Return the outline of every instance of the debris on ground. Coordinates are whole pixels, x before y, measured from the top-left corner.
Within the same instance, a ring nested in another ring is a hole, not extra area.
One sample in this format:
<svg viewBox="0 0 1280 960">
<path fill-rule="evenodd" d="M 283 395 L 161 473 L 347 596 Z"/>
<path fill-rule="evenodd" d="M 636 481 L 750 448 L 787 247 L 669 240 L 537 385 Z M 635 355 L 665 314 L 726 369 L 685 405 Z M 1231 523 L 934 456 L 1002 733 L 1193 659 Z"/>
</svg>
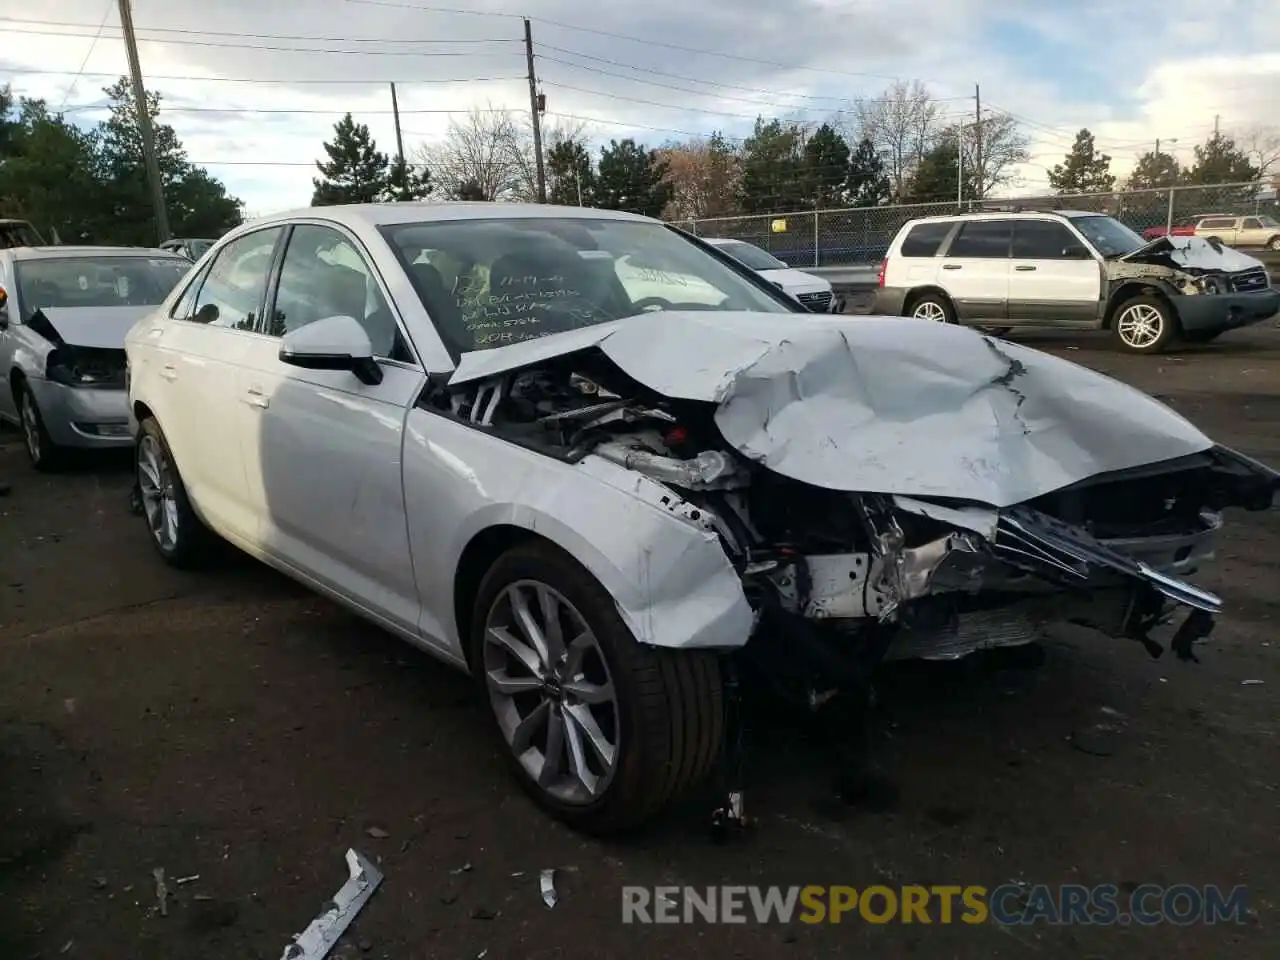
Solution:
<svg viewBox="0 0 1280 960">
<path fill-rule="evenodd" d="M 376 866 L 353 849 L 349 849 L 345 857 L 350 876 L 330 902 L 327 909 L 313 920 L 310 925 L 285 948 L 281 960 L 322 960 L 382 883 L 383 876 Z"/>
<path fill-rule="evenodd" d="M 1264 684 L 1264 681 L 1259 679 L 1249 679 L 1241 681 L 1241 685 L 1260 685 Z"/>
<path fill-rule="evenodd" d="M 175 879 L 174 884 L 177 886 L 182 886 L 198 880 L 200 879 L 200 875 L 196 874 Z"/>
<path fill-rule="evenodd" d="M 390 832 L 386 829 L 380 826 L 372 825 L 366 828 L 367 835 L 376 839 L 385 839 L 391 836 Z"/>
<path fill-rule="evenodd" d="M 165 870 L 161 867 L 157 867 L 152 871 L 155 882 L 157 905 L 158 912 L 162 916 L 168 916 L 168 891 L 165 879 Z"/>
<path fill-rule="evenodd" d="M 558 900 L 558 895 L 555 886 L 554 880 L 555 872 L 555 868 L 548 868 L 541 871 L 540 878 L 540 889 L 542 900 L 548 909 L 555 907 Z"/>
<path fill-rule="evenodd" d="M 472 911 L 471 918 L 479 920 L 493 920 L 498 916 L 498 912 L 485 907 L 479 907 Z"/>
<path fill-rule="evenodd" d="M 474 868 L 470 862 L 466 862 L 461 867 L 452 869 L 449 871 L 451 875 L 457 876 L 463 873 L 469 872 Z"/>
</svg>

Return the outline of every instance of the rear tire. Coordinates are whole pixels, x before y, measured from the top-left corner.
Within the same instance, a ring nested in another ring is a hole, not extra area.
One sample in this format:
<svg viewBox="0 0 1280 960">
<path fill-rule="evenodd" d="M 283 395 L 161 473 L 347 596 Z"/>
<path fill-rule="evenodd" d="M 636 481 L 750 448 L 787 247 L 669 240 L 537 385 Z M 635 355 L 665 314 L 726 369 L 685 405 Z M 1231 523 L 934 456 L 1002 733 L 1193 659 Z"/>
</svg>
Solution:
<svg viewBox="0 0 1280 960">
<path fill-rule="evenodd" d="M 1118 307 L 1112 319 L 1111 331 L 1119 346 L 1132 353 L 1151 354 L 1160 352 L 1177 340 L 1180 331 L 1176 315 L 1167 301 L 1160 297 L 1149 295 L 1141 295 L 1127 300 Z"/>
<path fill-rule="evenodd" d="M 206 565 L 217 546 L 216 539 L 195 513 L 162 430 L 154 418 L 149 417 L 141 421 L 135 452 L 135 476 L 151 543 L 166 562 L 180 569 L 189 569 Z"/>
<path fill-rule="evenodd" d="M 498 558 L 481 582 L 474 607 L 469 654 L 473 673 L 490 706 L 490 716 L 502 741 L 504 755 L 524 790 L 544 809 L 576 830 L 605 836 L 639 826 L 709 777 L 723 751 L 724 707 L 719 661 L 711 652 L 661 649 L 638 643 L 624 623 L 611 596 L 576 560 L 549 543 L 537 542 L 516 546 Z M 541 639 L 533 638 L 518 607 L 529 613 Z M 561 642 L 546 627 L 558 623 Z M 591 749 L 594 742 L 606 748 L 602 753 Z"/>
<path fill-rule="evenodd" d="M 905 315 L 916 319 L 953 324 L 957 322 L 955 311 L 949 299 L 945 295 L 934 293 L 927 293 L 911 299 L 905 311 Z"/>
<path fill-rule="evenodd" d="M 1280 252 L 1280 235 L 1275 237 L 1271 238 L 1267 245 L 1267 248 L 1273 251 Z"/>
</svg>

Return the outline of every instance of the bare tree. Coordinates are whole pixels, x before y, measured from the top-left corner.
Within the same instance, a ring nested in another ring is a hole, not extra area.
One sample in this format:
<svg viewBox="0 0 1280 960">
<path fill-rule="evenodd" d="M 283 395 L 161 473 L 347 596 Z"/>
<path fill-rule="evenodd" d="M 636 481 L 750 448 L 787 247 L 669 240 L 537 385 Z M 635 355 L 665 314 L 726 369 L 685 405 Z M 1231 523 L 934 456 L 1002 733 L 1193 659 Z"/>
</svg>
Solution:
<svg viewBox="0 0 1280 960">
<path fill-rule="evenodd" d="M 696 138 L 686 142 L 670 144 L 658 149 L 658 157 L 667 164 L 665 179 L 672 189 L 672 195 L 664 214 L 668 220 L 685 220 L 723 217 L 738 213 L 738 196 L 742 173 L 741 159 L 721 135 L 716 134 L 708 139 Z"/>
<path fill-rule="evenodd" d="M 927 87 L 919 81 L 896 81 L 875 98 L 855 101 L 855 113 L 859 128 L 853 142 L 865 138 L 870 140 L 882 158 L 895 195 L 902 195 L 913 170 L 937 139 L 938 106 Z"/>
<path fill-rule="evenodd" d="M 1263 179 L 1273 174 L 1280 174 L 1280 128 L 1272 126 L 1254 126 L 1243 131 L 1235 139 L 1241 150 L 1245 152 L 1251 162 L 1259 171 L 1259 179 Z"/>
<path fill-rule="evenodd" d="M 517 171 L 517 184 L 512 193 L 512 199 L 524 202 L 536 202 L 538 197 L 536 158 L 531 117 L 526 116 L 517 127 L 517 135 L 513 143 L 513 161 Z M 578 142 L 586 146 L 590 137 L 589 125 L 582 121 L 557 118 L 548 119 L 544 117 L 542 124 L 542 138 L 544 159 L 557 144 L 568 142 Z"/>
<path fill-rule="evenodd" d="M 520 194 L 524 179 L 521 152 L 522 132 L 519 124 L 508 111 L 490 107 L 474 108 L 462 118 L 452 118 L 443 141 L 420 147 L 418 159 L 427 165 L 438 189 L 449 199 L 477 195 L 489 200 L 514 199 Z"/>
<path fill-rule="evenodd" d="M 994 188 L 1011 184 L 1016 177 L 1015 168 L 1029 159 L 1029 140 L 1016 119 L 1006 113 L 984 115 L 981 132 L 981 170 L 974 169 L 978 159 L 976 124 L 966 123 L 963 130 L 963 157 L 965 170 L 974 174 L 965 178 L 977 193 L 976 199 L 985 198 Z"/>
</svg>

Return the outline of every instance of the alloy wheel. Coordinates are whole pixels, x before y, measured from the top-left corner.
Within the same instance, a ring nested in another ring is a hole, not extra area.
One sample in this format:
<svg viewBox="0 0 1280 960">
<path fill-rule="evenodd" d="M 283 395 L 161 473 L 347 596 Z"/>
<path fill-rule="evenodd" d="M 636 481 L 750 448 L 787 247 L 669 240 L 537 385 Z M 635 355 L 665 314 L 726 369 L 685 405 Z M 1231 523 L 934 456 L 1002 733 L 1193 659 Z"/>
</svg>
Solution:
<svg viewBox="0 0 1280 960">
<path fill-rule="evenodd" d="M 161 550 L 172 551 L 177 543 L 179 532 L 178 505 L 175 493 L 173 473 L 168 457 L 157 439 L 145 434 L 140 440 L 137 456 L 137 472 L 142 503 L 149 529 Z"/>
<path fill-rule="evenodd" d="M 21 405 L 21 420 L 25 443 L 32 463 L 39 463 L 43 454 L 40 433 L 39 415 L 33 397 L 29 391 L 23 391 Z"/>
<path fill-rule="evenodd" d="M 618 760 L 620 718 L 615 688 L 599 643 L 580 611 L 560 593 L 538 580 L 519 580 L 506 587 L 495 600 L 486 618 L 482 662 L 489 699 L 505 740 L 525 772 L 542 790 L 564 804 L 589 805 L 604 794 L 613 778 Z"/>
<path fill-rule="evenodd" d="M 926 300 L 917 305 L 912 314 L 913 318 L 918 319 L 936 322 L 946 322 L 946 313 L 942 306 L 937 302 L 930 300 Z"/>
<path fill-rule="evenodd" d="M 1154 345 L 1163 332 L 1165 320 L 1160 310 L 1151 304 L 1143 303 L 1136 303 L 1124 310 L 1117 319 L 1117 332 L 1121 340 L 1128 346 L 1135 349 L 1147 349 Z"/>
</svg>

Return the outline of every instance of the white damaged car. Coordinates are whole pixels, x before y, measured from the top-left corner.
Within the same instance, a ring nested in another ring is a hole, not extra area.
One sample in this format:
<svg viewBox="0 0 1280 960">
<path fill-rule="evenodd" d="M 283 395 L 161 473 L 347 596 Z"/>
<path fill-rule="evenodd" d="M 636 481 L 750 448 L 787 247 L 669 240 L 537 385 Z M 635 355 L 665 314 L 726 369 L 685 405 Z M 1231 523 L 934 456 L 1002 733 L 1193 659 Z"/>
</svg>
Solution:
<svg viewBox="0 0 1280 960">
<path fill-rule="evenodd" d="M 884 657 L 947 657 L 1034 640 L 1046 622 L 1069 620 L 1160 650 L 1148 632 L 1176 616 L 1172 647 L 1185 658 L 1209 632 L 1221 600 L 1187 579 L 1211 553 L 1224 508 L 1270 509 L 1280 474 L 1214 442 L 1153 398 L 1069 362 L 959 327 L 813 315 L 754 274 L 657 221 L 615 212 L 496 204 L 394 204 L 308 209 L 247 224 L 222 239 L 189 278 L 127 338 L 141 511 L 160 555 L 183 566 L 206 558 L 211 531 L 477 678 L 518 779 L 547 809 L 578 828 L 607 832 L 639 823 L 718 769 L 733 738 L 737 666 L 752 661 L 803 702 L 861 685 Z M 718 303 L 683 299 L 691 284 L 720 291 Z"/>
</svg>

